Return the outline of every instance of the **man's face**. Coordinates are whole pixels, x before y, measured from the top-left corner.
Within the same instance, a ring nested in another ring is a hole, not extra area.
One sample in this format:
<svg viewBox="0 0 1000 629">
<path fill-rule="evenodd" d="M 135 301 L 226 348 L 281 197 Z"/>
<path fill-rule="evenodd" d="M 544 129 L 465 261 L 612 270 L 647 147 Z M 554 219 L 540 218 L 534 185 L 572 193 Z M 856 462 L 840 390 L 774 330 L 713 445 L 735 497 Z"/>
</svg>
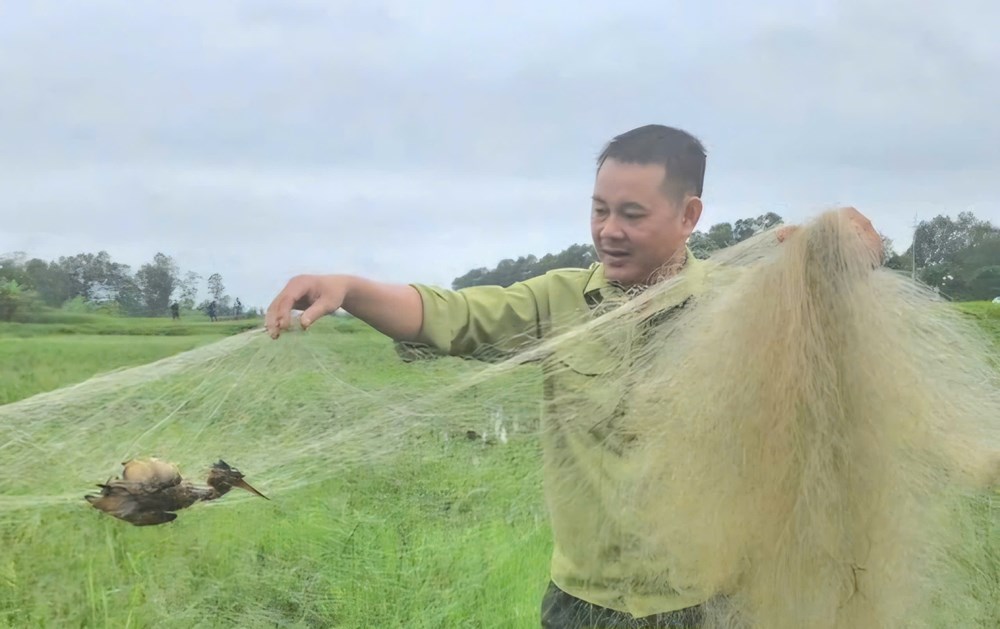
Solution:
<svg viewBox="0 0 1000 629">
<path fill-rule="evenodd" d="M 591 221 L 592 238 L 600 260 L 605 266 L 606 279 L 627 286 L 652 283 L 665 267 L 683 262 L 686 242 L 696 225 L 701 212 L 701 200 L 696 197 L 686 197 L 682 200 L 672 199 L 664 189 L 665 168 L 660 165 L 628 164 L 609 159 L 604 162 L 597 174 L 593 198 Z"/>
</svg>

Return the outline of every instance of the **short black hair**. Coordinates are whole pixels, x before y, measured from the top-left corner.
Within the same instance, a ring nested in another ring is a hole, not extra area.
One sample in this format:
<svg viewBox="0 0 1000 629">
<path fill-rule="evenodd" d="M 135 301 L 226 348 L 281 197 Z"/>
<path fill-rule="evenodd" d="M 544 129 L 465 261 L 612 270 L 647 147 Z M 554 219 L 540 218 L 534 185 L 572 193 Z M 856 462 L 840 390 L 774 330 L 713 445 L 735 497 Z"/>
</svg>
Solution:
<svg viewBox="0 0 1000 629">
<path fill-rule="evenodd" d="M 665 186 L 671 194 L 678 196 L 689 194 L 702 197 L 706 164 L 706 151 L 702 143 L 690 133 L 668 126 L 651 124 L 636 128 L 616 136 L 605 147 L 598 158 L 597 163 L 598 171 L 608 158 L 624 163 L 662 165 L 666 169 Z"/>
</svg>

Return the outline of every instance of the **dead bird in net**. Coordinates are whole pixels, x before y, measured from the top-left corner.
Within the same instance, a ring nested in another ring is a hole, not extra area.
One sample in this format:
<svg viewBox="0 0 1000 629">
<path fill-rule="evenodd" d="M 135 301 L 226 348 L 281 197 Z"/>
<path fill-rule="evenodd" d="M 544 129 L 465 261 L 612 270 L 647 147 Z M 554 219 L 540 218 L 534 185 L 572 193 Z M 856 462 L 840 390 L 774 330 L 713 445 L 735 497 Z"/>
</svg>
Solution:
<svg viewBox="0 0 1000 629">
<path fill-rule="evenodd" d="M 226 494 L 234 487 L 239 487 L 263 498 L 268 498 L 245 481 L 243 473 L 220 460 L 212 466 L 206 481 L 208 486 L 199 486 L 183 479 L 176 465 L 155 458 L 130 460 L 123 463 L 122 478 L 98 485 L 102 493 L 86 495 L 85 499 L 97 509 L 137 526 L 155 525 L 173 521 L 177 516 L 175 511 L 192 506 L 196 502 L 214 500 Z"/>
</svg>

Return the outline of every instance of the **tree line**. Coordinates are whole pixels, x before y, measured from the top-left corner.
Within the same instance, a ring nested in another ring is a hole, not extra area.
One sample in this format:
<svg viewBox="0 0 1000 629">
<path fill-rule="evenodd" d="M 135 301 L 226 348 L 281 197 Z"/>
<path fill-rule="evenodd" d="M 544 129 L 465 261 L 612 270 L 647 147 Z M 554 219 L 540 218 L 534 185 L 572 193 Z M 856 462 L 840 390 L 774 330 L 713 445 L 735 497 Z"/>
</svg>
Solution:
<svg viewBox="0 0 1000 629">
<path fill-rule="evenodd" d="M 961 212 L 955 219 L 943 214 L 917 224 L 914 234 L 914 243 L 902 253 L 897 253 L 891 240 L 883 235 L 884 265 L 889 268 L 909 273 L 922 283 L 935 288 L 946 297 L 953 300 L 991 300 L 1000 295 L 1000 228 L 978 218 L 972 212 Z M 596 252 L 591 244 L 574 244 L 561 252 L 540 257 L 529 255 L 505 259 L 492 268 L 476 268 L 453 280 L 451 288 L 458 289 L 478 285 L 492 285 L 507 286 L 558 268 L 586 268 L 598 260 Z M 688 245 L 695 257 L 705 259 L 718 250 L 732 246 L 782 222 L 782 217 L 774 212 L 768 212 L 757 216 L 713 224 L 705 231 L 698 230 L 692 233 Z"/>
<path fill-rule="evenodd" d="M 971 212 L 961 212 L 954 218 L 940 214 L 932 219 L 919 222 L 914 233 L 914 244 L 901 254 L 891 253 L 886 266 L 913 274 L 926 285 L 935 287 L 944 295 L 955 300 L 991 300 L 1000 296 L 1000 228 L 985 220 L 979 219 Z"/>
<path fill-rule="evenodd" d="M 184 311 L 208 311 L 214 301 L 216 316 L 236 316 L 237 301 L 227 294 L 221 274 L 213 273 L 206 279 L 207 296 L 199 302 L 202 276 L 194 271 L 182 272 L 171 256 L 159 252 L 133 272 L 129 265 L 115 262 L 106 251 L 70 255 L 48 261 L 18 253 L 0 256 L 0 320 L 10 320 L 45 307 L 75 309 L 127 316 L 167 316 L 174 301 Z M 883 236 L 886 266 L 909 274 L 953 300 L 991 300 L 1000 295 L 1000 228 L 965 211 L 953 218 L 943 214 L 917 224 L 912 245 L 900 254 L 894 250 L 891 240 Z M 562 251 L 541 256 L 529 255 L 501 260 L 494 268 L 478 267 L 453 280 L 453 289 L 479 285 L 507 286 L 558 268 L 586 268 L 598 260 L 591 244 L 574 244 Z M 758 216 L 714 224 L 704 231 L 695 231 L 687 242 L 694 256 L 704 259 L 716 251 L 736 244 L 783 221 L 782 217 L 772 211 Z M 245 309 L 245 316 L 263 316 L 257 308 Z"/>
<path fill-rule="evenodd" d="M 106 251 L 95 253 L 81 253 L 48 261 L 38 258 L 29 258 L 21 252 L 0 256 L 0 319 L 10 321 L 17 317 L 24 317 L 45 307 L 94 312 L 123 316 L 166 317 L 175 302 L 182 311 L 208 311 L 214 301 L 217 316 L 240 315 L 233 309 L 237 301 L 227 294 L 221 274 L 214 273 L 207 277 L 205 298 L 198 302 L 202 279 L 200 274 L 193 271 L 182 272 L 171 256 L 157 252 L 151 260 L 133 272 L 129 265 L 114 261 Z M 245 316 L 260 316 L 255 308 L 242 310 Z"/>
</svg>

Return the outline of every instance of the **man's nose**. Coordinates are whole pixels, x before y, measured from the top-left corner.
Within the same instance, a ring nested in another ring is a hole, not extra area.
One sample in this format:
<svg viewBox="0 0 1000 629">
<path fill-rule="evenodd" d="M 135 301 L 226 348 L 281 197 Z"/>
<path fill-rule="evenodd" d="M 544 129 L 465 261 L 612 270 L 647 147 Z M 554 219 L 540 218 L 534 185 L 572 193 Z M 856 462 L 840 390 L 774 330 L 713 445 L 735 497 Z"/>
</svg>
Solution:
<svg viewBox="0 0 1000 629">
<path fill-rule="evenodd" d="M 624 238 L 624 232 L 620 222 L 612 212 L 607 218 L 601 227 L 600 234 L 601 237 L 611 240 L 618 240 Z"/>
</svg>

